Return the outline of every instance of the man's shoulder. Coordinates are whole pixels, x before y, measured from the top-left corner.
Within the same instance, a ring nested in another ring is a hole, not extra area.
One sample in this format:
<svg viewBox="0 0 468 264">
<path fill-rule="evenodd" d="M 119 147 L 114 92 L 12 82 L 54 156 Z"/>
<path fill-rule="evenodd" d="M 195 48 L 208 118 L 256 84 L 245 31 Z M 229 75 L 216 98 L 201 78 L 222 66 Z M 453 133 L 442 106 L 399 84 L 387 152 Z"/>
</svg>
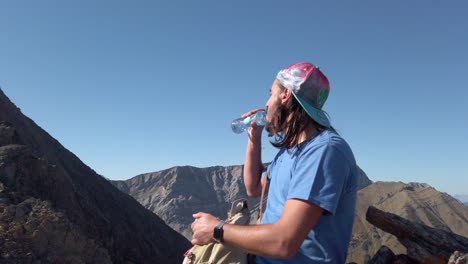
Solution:
<svg viewBox="0 0 468 264">
<path fill-rule="evenodd" d="M 343 138 L 338 134 L 330 130 L 324 130 L 326 131 L 321 132 L 315 139 L 310 142 L 307 147 L 311 148 L 316 147 L 328 147 L 345 148 L 349 148 L 349 146 L 345 139 Z"/>
<path fill-rule="evenodd" d="M 322 153 L 322 154 L 330 150 L 338 151 L 348 158 L 354 160 L 354 156 L 352 151 L 349 145 L 344 138 L 335 132 L 330 130 L 326 130 L 321 133 L 304 148 L 304 154 L 308 152 Z"/>
</svg>

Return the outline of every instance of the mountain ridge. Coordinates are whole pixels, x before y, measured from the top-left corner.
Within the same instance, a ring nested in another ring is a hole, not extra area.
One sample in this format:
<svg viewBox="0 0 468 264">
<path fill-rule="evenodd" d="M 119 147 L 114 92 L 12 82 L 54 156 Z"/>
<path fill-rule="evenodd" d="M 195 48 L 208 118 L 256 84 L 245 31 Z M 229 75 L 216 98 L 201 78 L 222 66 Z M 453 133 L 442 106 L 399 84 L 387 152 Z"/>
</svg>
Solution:
<svg viewBox="0 0 468 264">
<path fill-rule="evenodd" d="M 34 121 L 22 114 L 19 108 L 11 102 L 0 88 L 0 120 L 2 124 L 1 132 L 3 160 L 0 164 L 0 181 L 5 186 L 4 195 L 15 199 L 5 199 L 6 205 L 0 205 L 5 208 L 13 208 L 26 199 L 31 197 L 44 201 L 51 201 L 51 210 L 58 210 L 64 212 L 67 218 L 87 237 L 96 241 L 99 245 L 107 250 L 114 263 L 152 263 L 157 260 L 164 263 L 180 263 L 184 252 L 190 245 L 189 241 L 181 236 L 164 223 L 160 218 L 143 207 L 132 198 L 121 192 L 105 179 L 84 163 L 75 155 L 64 147 L 46 131 L 39 127 Z M 20 150 L 10 151 L 13 145 L 25 146 Z M 164 237 L 164 241 L 159 240 Z"/>
<path fill-rule="evenodd" d="M 167 169 L 155 172 L 145 174 L 141 174 L 124 181 L 111 181 L 117 188 L 133 197 L 144 206 L 158 215 L 175 230 L 184 235 L 187 239 L 191 239 L 191 234 L 190 225 L 193 221 L 192 214 L 198 211 L 210 213 L 220 218 L 225 218 L 226 214 L 234 200 L 243 198 L 247 199 L 248 203 L 251 208 L 258 204 L 259 198 L 252 198 L 247 196 L 242 177 L 243 165 L 233 165 L 231 166 L 214 166 L 201 168 L 190 166 L 177 166 Z M 363 171 L 359 169 L 359 177 L 358 184 L 359 188 L 363 188 L 371 183 Z M 156 201 L 154 197 L 161 197 Z"/>
<path fill-rule="evenodd" d="M 143 205 L 162 217 L 167 223 L 187 238 L 191 237 L 190 224 L 193 220 L 190 215 L 197 210 L 207 212 L 222 218 L 230 205 L 227 200 L 246 197 L 242 177 L 242 165 L 234 165 L 229 167 L 217 166 L 202 168 L 187 166 L 175 167 L 152 173 L 138 175 L 127 180 L 116 183 L 117 187 L 132 196 Z M 406 249 L 390 234 L 384 232 L 367 222 L 365 218 L 367 207 L 373 206 L 408 218 L 414 222 L 467 236 L 464 232 L 463 224 L 468 224 L 468 210 L 449 195 L 438 191 L 427 183 L 379 182 L 371 182 L 361 169 L 360 188 L 358 192 L 352 239 L 349 248 L 347 262 L 363 263 L 376 253 L 382 245 L 389 245 L 395 253 L 400 254 L 406 253 Z M 172 189 L 173 183 L 178 181 L 180 185 L 185 181 L 186 186 L 191 186 L 188 190 Z M 165 196 L 157 203 L 147 197 L 152 195 Z M 225 191 L 219 183 L 217 187 L 210 186 L 214 182 L 226 182 Z M 211 195 L 203 197 L 196 193 L 216 193 L 217 190 L 219 196 Z M 227 186 L 236 186 L 235 190 L 229 190 Z M 256 199 L 249 202 L 249 205 L 256 204 Z M 183 177 L 177 177 L 179 172 L 183 172 Z M 197 199 L 198 203 L 193 203 L 193 199 Z M 223 176 L 222 171 L 228 172 Z M 190 210 L 184 212 L 184 208 Z M 185 206 L 180 206 L 181 202 Z M 205 200 L 205 204 L 201 201 Z"/>
</svg>

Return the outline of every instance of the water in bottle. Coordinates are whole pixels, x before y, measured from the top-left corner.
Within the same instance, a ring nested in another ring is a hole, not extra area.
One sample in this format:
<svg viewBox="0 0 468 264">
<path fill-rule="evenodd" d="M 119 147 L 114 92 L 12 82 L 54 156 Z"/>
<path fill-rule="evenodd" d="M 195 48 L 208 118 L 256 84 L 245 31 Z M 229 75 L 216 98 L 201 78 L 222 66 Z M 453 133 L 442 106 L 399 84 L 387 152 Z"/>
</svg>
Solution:
<svg viewBox="0 0 468 264">
<path fill-rule="evenodd" d="M 264 126 L 266 123 L 266 114 L 265 110 L 262 110 L 257 112 L 256 113 L 245 118 L 238 118 L 232 121 L 231 126 L 232 129 L 234 133 L 239 134 L 247 130 L 250 126 L 253 120 L 258 126 Z"/>
</svg>

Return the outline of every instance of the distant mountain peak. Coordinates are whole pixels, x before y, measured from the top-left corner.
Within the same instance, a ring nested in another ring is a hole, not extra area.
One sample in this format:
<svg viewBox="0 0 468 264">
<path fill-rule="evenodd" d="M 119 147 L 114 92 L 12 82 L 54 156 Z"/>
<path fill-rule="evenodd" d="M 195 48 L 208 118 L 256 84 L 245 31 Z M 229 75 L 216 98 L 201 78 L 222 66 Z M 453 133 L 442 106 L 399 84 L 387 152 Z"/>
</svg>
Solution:
<svg viewBox="0 0 468 264">
<path fill-rule="evenodd" d="M 191 238 L 190 225 L 193 220 L 191 216 L 194 210 L 207 212 L 212 214 L 221 218 L 225 217 L 226 213 L 229 209 L 232 201 L 241 198 L 247 198 L 249 206 L 255 206 L 258 202 L 258 198 L 248 198 L 244 187 L 242 174 L 243 172 L 243 165 L 233 165 L 229 166 L 214 166 L 202 168 L 190 166 L 177 166 L 168 169 L 150 173 L 142 174 L 125 181 L 112 181 L 116 187 L 132 196 L 143 205 L 159 216 L 169 225 L 187 238 Z M 363 188 L 372 183 L 361 169 L 359 169 L 358 182 L 359 189 Z"/>
<path fill-rule="evenodd" d="M 410 182 L 406 184 L 408 185 L 415 188 L 433 188 L 433 187 L 426 183 Z"/>
<path fill-rule="evenodd" d="M 453 197 L 461 202 L 465 205 L 468 205 L 468 194 L 456 194 L 454 195 L 453 196 Z"/>
</svg>

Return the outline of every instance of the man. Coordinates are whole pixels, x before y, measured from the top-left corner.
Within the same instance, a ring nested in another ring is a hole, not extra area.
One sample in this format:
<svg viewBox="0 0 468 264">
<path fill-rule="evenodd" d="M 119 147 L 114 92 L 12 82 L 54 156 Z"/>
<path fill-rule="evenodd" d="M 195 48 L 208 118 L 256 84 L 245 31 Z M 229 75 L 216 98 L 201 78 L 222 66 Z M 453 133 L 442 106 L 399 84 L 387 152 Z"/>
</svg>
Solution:
<svg viewBox="0 0 468 264">
<path fill-rule="evenodd" d="M 346 142 L 335 132 L 322 108 L 327 98 L 330 89 L 328 80 L 318 68 L 309 63 L 296 63 L 279 72 L 270 90 L 270 97 L 267 103 L 266 129 L 270 136 L 276 136 L 273 145 L 280 150 L 267 169 L 269 191 L 266 209 L 260 225 L 244 226 L 225 224 L 209 214 L 203 213 L 194 214 L 192 243 L 202 245 L 217 241 L 231 245 L 256 255 L 256 263 L 264 264 L 283 263 L 345 263 L 353 223 L 357 186 L 357 167 L 352 151 Z M 259 196 L 262 190 L 261 179 L 263 168 L 261 160 L 261 136 L 262 128 L 253 124 L 250 128 L 244 167 L 244 182 L 249 196 Z M 259 108 L 244 115 L 248 116 L 259 110 Z"/>
</svg>

